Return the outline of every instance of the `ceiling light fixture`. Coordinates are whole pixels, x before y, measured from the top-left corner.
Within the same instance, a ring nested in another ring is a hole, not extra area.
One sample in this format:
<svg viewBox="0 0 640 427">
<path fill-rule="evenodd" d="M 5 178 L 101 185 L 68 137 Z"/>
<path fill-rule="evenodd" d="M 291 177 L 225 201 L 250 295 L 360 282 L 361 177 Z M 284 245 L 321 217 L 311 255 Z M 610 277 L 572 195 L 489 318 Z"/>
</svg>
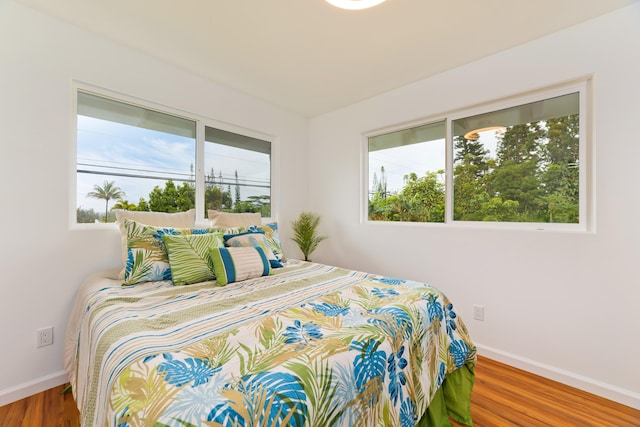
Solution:
<svg viewBox="0 0 640 427">
<path fill-rule="evenodd" d="M 344 9 L 353 10 L 357 10 L 369 8 L 377 5 L 381 3 L 386 0 L 325 0 L 334 6 Z"/>
<path fill-rule="evenodd" d="M 496 134 L 500 134 L 505 132 L 506 131 L 506 127 L 502 126 L 489 126 L 491 127 L 486 127 L 473 130 L 468 132 L 464 134 L 464 138 L 467 140 L 476 141 L 479 139 L 479 133 L 482 132 L 494 130 L 496 131 Z"/>
</svg>

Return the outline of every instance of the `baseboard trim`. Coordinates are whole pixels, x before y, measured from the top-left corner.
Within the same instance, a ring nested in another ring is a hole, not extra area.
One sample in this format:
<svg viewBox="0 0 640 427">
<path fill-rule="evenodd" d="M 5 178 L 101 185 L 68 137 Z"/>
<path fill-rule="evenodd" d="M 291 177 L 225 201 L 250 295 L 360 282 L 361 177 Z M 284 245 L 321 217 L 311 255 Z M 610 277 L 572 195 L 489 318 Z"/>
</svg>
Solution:
<svg viewBox="0 0 640 427">
<path fill-rule="evenodd" d="M 64 371 L 59 371 L 52 374 L 38 378 L 34 380 L 17 385 L 17 386 L 0 391 L 0 406 L 3 406 L 49 389 L 63 384 L 67 382 L 67 377 Z"/>
<path fill-rule="evenodd" d="M 640 410 L 640 394 L 608 384 L 568 371 L 548 365 L 526 358 L 476 343 L 477 350 L 478 354 L 497 361 L 576 388 L 630 407 L 635 409 Z"/>
</svg>

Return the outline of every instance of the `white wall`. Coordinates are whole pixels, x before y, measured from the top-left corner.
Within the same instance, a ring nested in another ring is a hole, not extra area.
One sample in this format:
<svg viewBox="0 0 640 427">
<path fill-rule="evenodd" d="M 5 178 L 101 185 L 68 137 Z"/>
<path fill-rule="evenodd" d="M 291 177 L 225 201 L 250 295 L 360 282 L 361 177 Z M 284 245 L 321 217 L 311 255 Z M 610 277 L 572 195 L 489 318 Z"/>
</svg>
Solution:
<svg viewBox="0 0 640 427">
<path fill-rule="evenodd" d="M 443 290 L 454 301 L 481 353 L 548 376 L 640 409 L 640 236 L 639 157 L 638 126 L 640 119 L 640 2 L 606 16 L 331 113 L 312 119 L 310 138 L 310 208 L 322 215 L 322 231 L 329 237 L 314 254 L 314 260 L 395 276 L 427 281 Z M 549 232 L 466 229 L 440 225 L 372 224 L 360 223 L 362 133 L 571 80 L 593 73 L 596 216 L 596 232 L 588 234 Z M 472 307 L 475 303 L 486 306 L 484 322 L 473 320 Z"/>
<path fill-rule="evenodd" d="M 115 230 L 73 231 L 68 227 L 69 186 L 75 160 L 68 154 L 73 140 L 71 82 L 75 79 L 279 137 L 279 221 L 286 225 L 301 209 L 313 209 L 322 215 L 322 231 L 330 236 L 313 255 L 315 260 L 390 275 L 426 281 L 444 290 L 452 299 L 483 353 L 640 408 L 640 333 L 640 272 L 640 207 L 636 161 L 640 156 L 637 127 L 640 110 L 639 4 L 554 35 L 312 120 L 310 132 L 306 120 L 220 86 L 7 0 L 0 0 L 0 174 L 2 185 L 0 220 L 4 228 L 0 256 L 0 347 L 0 405 L 63 382 L 61 344 L 75 291 L 84 277 L 95 270 L 119 265 L 119 236 Z M 596 234 L 459 229 L 437 226 L 361 225 L 359 211 L 361 133 L 590 74 L 594 73 L 596 184 Z M 36 349 L 35 329 L 55 326 L 55 345 Z M 486 306 L 486 321 L 472 321 L 472 304 Z M 297 254 L 283 226 L 285 252 Z"/>
<path fill-rule="evenodd" d="M 287 224 L 307 205 L 306 166 L 298 160 L 307 158 L 308 121 L 174 67 L 166 64 L 10 1 L 0 0 L 0 180 L 2 184 L 0 222 L 3 228 L 0 261 L 0 405 L 63 382 L 62 346 L 68 314 L 77 288 L 85 276 L 100 269 L 119 266 L 119 236 L 116 229 L 92 231 L 69 230 L 69 198 L 75 160 L 70 154 L 75 134 L 72 124 L 72 80 L 78 80 L 132 96 L 279 137 L 275 161 L 280 166 L 279 181 L 279 222 Z M 54 345 L 36 349 L 36 329 L 54 325 Z M 284 227 L 283 236 L 286 252 L 289 239 Z"/>
</svg>

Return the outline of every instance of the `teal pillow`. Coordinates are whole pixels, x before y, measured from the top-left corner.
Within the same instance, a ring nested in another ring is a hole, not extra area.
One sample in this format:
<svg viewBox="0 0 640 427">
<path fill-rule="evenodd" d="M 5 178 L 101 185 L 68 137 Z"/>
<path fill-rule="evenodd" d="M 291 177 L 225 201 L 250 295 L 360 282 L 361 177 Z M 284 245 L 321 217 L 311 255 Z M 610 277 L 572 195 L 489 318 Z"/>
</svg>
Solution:
<svg viewBox="0 0 640 427">
<path fill-rule="evenodd" d="M 123 285 L 133 285 L 138 283 L 154 281 L 171 280 L 172 278 L 168 255 L 162 236 L 167 235 L 200 234 L 215 232 L 215 229 L 203 228 L 179 228 L 150 226 L 124 218 L 124 225 L 127 241 L 127 260 L 125 267 Z"/>
<path fill-rule="evenodd" d="M 267 275 L 271 274 L 271 266 L 264 251 L 261 247 L 231 247 L 227 248 L 222 247 L 209 249 L 214 268 L 214 271 L 218 284 L 223 286 L 229 283 Z"/>
<path fill-rule="evenodd" d="M 223 235 L 220 231 L 216 233 L 172 235 L 163 235 L 162 239 L 167 250 L 173 283 L 178 286 L 191 284 L 215 279 L 213 263 L 211 259 L 210 252 L 211 248 L 224 246 Z"/>
</svg>

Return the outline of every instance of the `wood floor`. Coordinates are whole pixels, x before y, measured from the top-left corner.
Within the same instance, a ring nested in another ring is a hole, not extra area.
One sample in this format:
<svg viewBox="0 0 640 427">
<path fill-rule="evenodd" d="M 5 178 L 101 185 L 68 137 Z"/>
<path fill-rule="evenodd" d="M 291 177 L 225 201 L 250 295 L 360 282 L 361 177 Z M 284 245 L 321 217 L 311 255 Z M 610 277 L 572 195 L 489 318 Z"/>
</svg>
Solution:
<svg viewBox="0 0 640 427">
<path fill-rule="evenodd" d="M 476 378 L 472 398 L 472 414 L 475 427 L 524 426 L 528 427 L 545 426 L 615 427 L 640 426 L 640 411 L 607 400 L 480 356 L 476 368 Z M 71 393 L 62 394 L 63 386 L 59 386 L 0 408 L 0 427 L 56 427 L 79 426 L 77 410 Z M 462 424 L 453 423 L 456 427 Z"/>
</svg>

